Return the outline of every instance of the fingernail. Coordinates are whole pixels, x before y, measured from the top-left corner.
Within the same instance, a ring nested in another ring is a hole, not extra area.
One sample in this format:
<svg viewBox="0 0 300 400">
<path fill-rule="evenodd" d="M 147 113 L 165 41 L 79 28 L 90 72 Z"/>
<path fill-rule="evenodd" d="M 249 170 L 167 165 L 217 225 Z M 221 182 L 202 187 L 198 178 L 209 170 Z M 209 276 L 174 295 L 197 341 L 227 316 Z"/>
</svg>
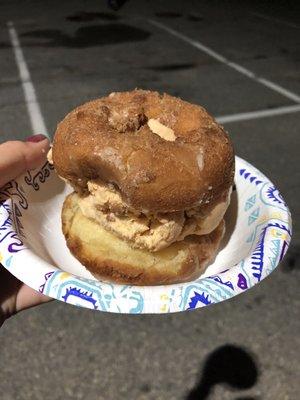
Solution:
<svg viewBox="0 0 300 400">
<path fill-rule="evenodd" d="M 44 135 L 42 134 L 37 134 L 35 135 L 30 136 L 25 139 L 26 142 L 30 142 L 37 143 L 42 141 L 48 138 Z"/>
</svg>

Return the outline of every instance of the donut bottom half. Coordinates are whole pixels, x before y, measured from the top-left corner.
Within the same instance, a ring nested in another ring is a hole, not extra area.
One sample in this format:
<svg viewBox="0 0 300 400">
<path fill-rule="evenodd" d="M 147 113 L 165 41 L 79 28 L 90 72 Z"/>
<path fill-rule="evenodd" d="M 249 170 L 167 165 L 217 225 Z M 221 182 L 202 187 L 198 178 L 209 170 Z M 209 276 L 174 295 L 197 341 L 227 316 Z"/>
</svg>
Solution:
<svg viewBox="0 0 300 400">
<path fill-rule="evenodd" d="M 169 247 L 153 253 L 143 249 L 133 249 L 126 241 L 119 238 L 82 214 L 78 205 L 78 197 L 77 193 L 72 193 L 65 199 L 62 211 L 62 227 L 68 248 L 75 257 L 99 280 L 135 285 L 148 285 L 169 284 L 190 281 L 195 279 L 202 274 L 207 266 L 214 260 L 225 230 L 224 219 L 215 230 L 209 234 L 201 236 L 193 235 L 187 237 L 182 241 L 173 243 Z"/>
</svg>

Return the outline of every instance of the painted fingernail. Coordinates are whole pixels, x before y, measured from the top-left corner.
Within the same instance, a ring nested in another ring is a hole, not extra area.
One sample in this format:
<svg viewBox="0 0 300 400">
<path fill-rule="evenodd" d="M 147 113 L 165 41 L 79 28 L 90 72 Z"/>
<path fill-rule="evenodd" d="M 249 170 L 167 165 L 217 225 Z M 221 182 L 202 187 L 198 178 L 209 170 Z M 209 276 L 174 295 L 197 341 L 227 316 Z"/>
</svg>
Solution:
<svg viewBox="0 0 300 400">
<path fill-rule="evenodd" d="M 44 135 L 42 134 L 37 134 L 35 135 L 30 136 L 25 139 L 26 142 L 30 142 L 37 143 L 42 141 L 48 138 Z"/>
</svg>

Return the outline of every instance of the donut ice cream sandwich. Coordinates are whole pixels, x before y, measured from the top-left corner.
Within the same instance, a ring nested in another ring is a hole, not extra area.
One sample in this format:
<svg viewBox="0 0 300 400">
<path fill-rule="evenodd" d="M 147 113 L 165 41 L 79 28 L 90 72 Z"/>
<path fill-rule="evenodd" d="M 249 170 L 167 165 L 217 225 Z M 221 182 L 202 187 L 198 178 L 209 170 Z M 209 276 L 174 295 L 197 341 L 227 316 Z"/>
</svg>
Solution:
<svg viewBox="0 0 300 400">
<path fill-rule="evenodd" d="M 215 258 L 225 230 L 224 215 L 229 205 L 234 173 L 234 150 L 227 133 L 203 108 L 166 94 L 142 90 L 135 90 L 128 92 L 112 93 L 108 96 L 84 104 L 69 113 L 57 127 L 51 151 L 48 156 L 59 176 L 68 182 L 75 191 L 65 199 L 62 211 L 62 228 L 69 250 L 97 279 L 136 285 L 170 284 L 192 280 L 198 277 Z"/>
</svg>

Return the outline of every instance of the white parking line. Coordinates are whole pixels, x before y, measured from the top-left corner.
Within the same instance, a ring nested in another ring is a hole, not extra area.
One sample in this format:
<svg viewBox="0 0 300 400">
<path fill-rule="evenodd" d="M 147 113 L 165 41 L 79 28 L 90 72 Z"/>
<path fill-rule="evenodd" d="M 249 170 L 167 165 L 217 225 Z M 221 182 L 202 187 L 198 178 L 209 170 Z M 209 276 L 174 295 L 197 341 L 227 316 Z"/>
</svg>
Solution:
<svg viewBox="0 0 300 400">
<path fill-rule="evenodd" d="M 264 20 L 269 20 L 273 22 L 275 22 L 279 24 L 285 25 L 290 27 L 293 28 L 299 29 L 300 27 L 300 25 L 287 21 L 277 18 L 269 16 L 256 12 L 251 12 L 249 13 L 259 18 L 266 19 Z"/>
<path fill-rule="evenodd" d="M 300 105 L 294 105 L 290 106 L 285 106 L 272 109 L 256 110 L 258 111 L 240 113 L 229 115 L 220 116 L 215 118 L 218 122 L 222 124 L 240 121 L 244 121 L 248 120 L 257 119 L 268 117 L 285 114 L 292 113 L 300 112 Z"/>
<path fill-rule="evenodd" d="M 281 95 L 290 99 L 297 103 L 300 103 L 300 96 L 286 89 L 279 85 L 264 78 L 258 76 L 254 73 L 246 68 L 234 62 L 232 62 L 225 57 L 219 53 L 206 46 L 200 42 L 189 37 L 159 22 L 154 20 L 148 20 L 151 24 L 163 30 L 187 43 L 214 58 L 218 61 L 237 71 L 242 74 L 255 81 L 272 90 L 281 94 Z"/>
<path fill-rule="evenodd" d="M 30 73 L 27 66 L 21 46 L 19 40 L 17 32 L 14 26 L 13 22 L 9 21 L 7 24 L 11 43 L 18 68 L 23 90 L 27 108 L 30 119 L 31 124 L 33 133 L 36 134 L 41 133 L 49 137 L 43 116 L 37 98 L 34 86 L 31 79 Z"/>
</svg>

